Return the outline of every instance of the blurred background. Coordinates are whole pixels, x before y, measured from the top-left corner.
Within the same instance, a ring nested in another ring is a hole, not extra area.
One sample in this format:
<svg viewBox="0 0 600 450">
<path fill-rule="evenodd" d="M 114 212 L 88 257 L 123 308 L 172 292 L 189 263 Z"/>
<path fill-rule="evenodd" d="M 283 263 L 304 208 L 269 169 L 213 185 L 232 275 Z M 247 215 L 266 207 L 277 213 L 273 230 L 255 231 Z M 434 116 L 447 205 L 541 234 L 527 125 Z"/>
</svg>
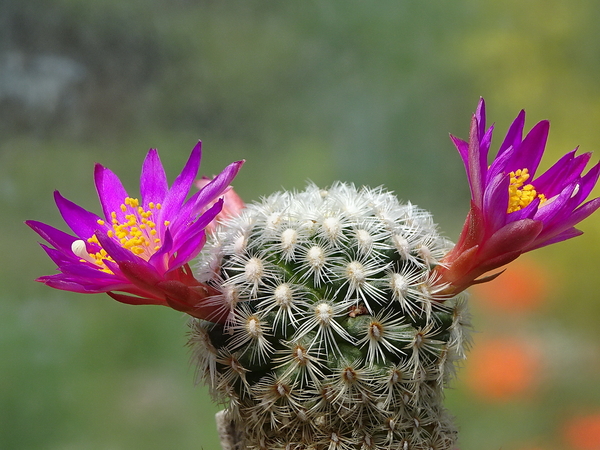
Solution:
<svg viewBox="0 0 600 450">
<path fill-rule="evenodd" d="M 247 1 L 139 0 L 0 0 L 0 210 L 2 214 L 0 292 L 0 449 L 219 449 L 213 415 L 219 408 L 211 403 L 203 386 L 194 387 L 194 367 L 189 362 L 185 318 L 167 308 L 123 306 L 103 295 L 84 296 L 52 290 L 32 280 L 56 270 L 22 221 L 33 218 L 66 229 L 52 201 L 53 189 L 89 209 L 99 212 L 92 176 L 95 161 L 113 169 L 136 195 L 141 162 L 149 147 L 158 147 L 171 180 L 178 174 L 196 140 L 204 141 L 203 174 L 213 175 L 234 159 L 248 159 L 234 186 L 247 202 L 281 189 L 302 188 L 309 179 L 324 187 L 337 180 L 390 188 L 401 198 L 432 211 L 446 236 L 456 239 L 469 205 L 469 191 L 460 159 L 448 138 L 448 132 L 467 139 L 470 118 L 481 95 L 488 101 L 488 121 L 496 123 L 495 149 L 521 107 L 528 111 L 527 129 L 546 117 L 553 121 L 544 168 L 579 144 L 584 152 L 600 148 L 600 2 L 580 0 L 576 6 L 560 0 L 482 2 L 474 0 L 428 2 L 395 0 Z M 493 283 L 472 292 L 475 349 L 446 399 L 460 426 L 460 450 L 600 450 L 600 276 L 600 214 L 581 223 L 585 236 L 527 255 Z"/>
</svg>

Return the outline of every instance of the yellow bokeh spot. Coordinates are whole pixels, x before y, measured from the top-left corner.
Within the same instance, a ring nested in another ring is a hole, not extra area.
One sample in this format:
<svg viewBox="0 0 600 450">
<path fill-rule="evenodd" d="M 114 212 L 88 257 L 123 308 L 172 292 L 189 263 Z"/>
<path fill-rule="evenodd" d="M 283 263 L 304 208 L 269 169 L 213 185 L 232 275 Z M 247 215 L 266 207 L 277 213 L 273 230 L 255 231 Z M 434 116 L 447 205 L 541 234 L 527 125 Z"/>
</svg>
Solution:
<svg viewBox="0 0 600 450">
<path fill-rule="evenodd" d="M 507 213 L 515 212 L 529 205 L 535 198 L 539 198 L 541 203 L 546 201 L 544 194 L 538 194 L 533 185 L 524 183 L 530 178 L 530 175 L 528 169 L 524 168 L 508 174 L 510 178 L 509 189 L 509 198 L 508 202 Z"/>
</svg>

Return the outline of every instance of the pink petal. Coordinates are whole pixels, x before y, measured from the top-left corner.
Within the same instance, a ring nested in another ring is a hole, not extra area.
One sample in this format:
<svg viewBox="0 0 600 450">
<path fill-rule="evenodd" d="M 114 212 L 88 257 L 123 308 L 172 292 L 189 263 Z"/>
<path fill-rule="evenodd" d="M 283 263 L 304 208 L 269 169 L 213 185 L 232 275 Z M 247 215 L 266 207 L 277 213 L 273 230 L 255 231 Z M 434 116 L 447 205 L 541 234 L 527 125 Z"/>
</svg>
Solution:
<svg viewBox="0 0 600 450">
<path fill-rule="evenodd" d="M 100 217 L 61 196 L 59 192 L 55 190 L 54 195 L 56 204 L 63 218 L 67 224 L 73 231 L 76 235 L 85 240 L 94 235 L 96 229 L 102 226 L 98 222 Z"/>
<path fill-rule="evenodd" d="M 155 149 L 150 149 L 143 163 L 140 181 L 140 189 L 142 200 L 142 205 L 144 209 L 148 209 L 149 202 L 158 203 L 162 203 L 168 191 L 168 183 L 164 168 L 160 160 L 158 153 Z"/>
<path fill-rule="evenodd" d="M 55 248 L 65 253 L 71 253 L 71 244 L 80 238 L 75 237 L 53 227 L 44 223 L 32 220 L 24 222 L 37 233 L 41 237 L 49 243 Z"/>
<path fill-rule="evenodd" d="M 472 198 L 475 203 L 479 208 L 483 208 L 483 192 L 486 180 L 487 164 L 487 155 L 482 154 L 480 146 L 478 132 L 479 124 L 475 116 L 474 116 L 471 122 L 469 141 L 468 172 Z"/>
<path fill-rule="evenodd" d="M 175 259 L 169 263 L 169 272 L 177 269 L 188 262 L 192 259 L 197 256 L 202 249 L 206 241 L 206 234 L 204 229 L 195 235 L 187 239 L 178 249 Z"/>
<path fill-rule="evenodd" d="M 124 222 L 124 214 L 121 210 L 120 206 L 124 203 L 125 199 L 128 195 L 120 180 L 110 169 L 106 168 L 99 164 L 96 164 L 94 174 L 95 183 L 99 199 L 106 219 L 110 220 L 112 211 L 117 214 L 117 218 L 120 222 Z"/>
<path fill-rule="evenodd" d="M 516 148 L 522 141 L 522 136 L 525 120 L 525 111 L 521 110 L 517 117 L 515 118 L 510 127 L 503 142 L 500 147 L 496 158 L 500 157 L 503 153 L 511 147 Z"/>
<path fill-rule="evenodd" d="M 545 148 L 549 131 L 549 122 L 545 120 L 536 124 L 532 130 L 527 135 L 519 146 L 515 147 L 516 151 L 511 160 L 506 166 L 506 172 L 514 172 L 520 169 L 527 168 L 531 177 L 533 178 L 543 155 Z"/>
<path fill-rule="evenodd" d="M 180 214 L 180 209 L 191 188 L 193 182 L 196 177 L 200 165 L 201 155 L 201 141 L 193 149 L 187 162 L 182 171 L 175 180 L 171 188 L 166 195 L 162 205 L 161 214 L 161 222 L 157 224 L 160 234 L 162 227 L 162 220 L 171 220 Z"/>
</svg>

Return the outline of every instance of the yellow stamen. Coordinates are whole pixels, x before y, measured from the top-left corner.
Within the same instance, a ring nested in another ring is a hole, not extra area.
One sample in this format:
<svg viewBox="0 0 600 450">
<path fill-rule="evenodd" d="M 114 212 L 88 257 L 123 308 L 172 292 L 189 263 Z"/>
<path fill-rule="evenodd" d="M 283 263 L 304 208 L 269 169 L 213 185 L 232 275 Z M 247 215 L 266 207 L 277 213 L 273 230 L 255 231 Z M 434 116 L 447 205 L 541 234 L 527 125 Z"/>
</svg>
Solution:
<svg viewBox="0 0 600 450">
<path fill-rule="evenodd" d="M 547 200 L 544 194 L 538 194 L 533 185 L 524 183 L 530 178 L 530 175 L 528 169 L 524 168 L 508 174 L 510 178 L 509 191 L 509 198 L 508 202 L 507 213 L 515 212 L 527 206 L 538 197 L 541 204 Z"/>
<path fill-rule="evenodd" d="M 139 204 L 139 199 L 126 197 L 120 207 L 121 211 L 126 214 L 123 222 L 120 222 L 115 211 L 111 212 L 110 216 L 112 229 L 107 230 L 108 237 L 117 239 L 124 248 L 146 260 L 150 259 L 153 254 L 161 248 L 161 239 L 157 237 L 156 224 L 148 218 L 154 214 L 151 210 L 161 208 L 161 204 L 148 203 L 149 210 L 145 210 Z M 83 262 L 89 262 L 96 265 L 104 272 L 113 274 L 104 261 L 114 261 L 102 247 L 96 253 L 88 253 L 84 240 L 78 240 L 73 243 L 72 248 L 73 253 Z M 97 237 L 94 235 L 87 239 L 88 243 L 101 247 Z M 104 220 L 98 218 L 97 223 L 102 226 L 106 224 Z M 165 226 L 169 225 L 170 221 L 164 221 Z"/>
</svg>

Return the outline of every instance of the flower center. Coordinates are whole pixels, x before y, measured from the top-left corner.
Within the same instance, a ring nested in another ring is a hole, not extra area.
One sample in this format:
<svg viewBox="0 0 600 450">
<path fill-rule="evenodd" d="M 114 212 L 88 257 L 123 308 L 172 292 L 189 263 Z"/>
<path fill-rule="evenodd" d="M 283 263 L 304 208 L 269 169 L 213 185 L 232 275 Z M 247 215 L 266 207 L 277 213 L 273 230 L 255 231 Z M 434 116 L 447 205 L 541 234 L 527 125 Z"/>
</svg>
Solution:
<svg viewBox="0 0 600 450">
<path fill-rule="evenodd" d="M 157 236 L 156 223 L 151 220 L 154 212 L 161 209 L 161 204 L 148 203 L 149 210 L 144 210 L 139 204 L 139 199 L 127 197 L 120 206 L 121 211 L 125 214 L 124 221 L 120 222 L 115 211 L 111 212 L 111 225 L 112 229 L 108 230 L 107 235 L 112 238 L 119 241 L 122 246 L 143 259 L 148 260 L 161 246 L 161 239 Z M 94 253 L 88 253 L 79 246 L 73 248 L 73 252 L 83 260 L 94 263 L 107 273 L 113 273 L 102 261 L 106 260 L 113 261 L 103 248 Z M 88 243 L 100 246 L 97 236 L 95 235 L 87 239 Z M 105 226 L 105 221 L 100 219 L 96 222 L 101 226 Z M 164 227 L 169 225 L 170 221 L 164 221 Z"/>
<path fill-rule="evenodd" d="M 509 173 L 510 180 L 509 189 L 509 198 L 508 202 L 507 213 L 515 212 L 529 205 L 535 198 L 539 198 L 541 203 L 546 201 L 544 194 L 538 194 L 533 185 L 524 183 L 530 178 L 529 170 L 525 168 L 523 169 L 518 169 L 517 171 Z"/>
</svg>

